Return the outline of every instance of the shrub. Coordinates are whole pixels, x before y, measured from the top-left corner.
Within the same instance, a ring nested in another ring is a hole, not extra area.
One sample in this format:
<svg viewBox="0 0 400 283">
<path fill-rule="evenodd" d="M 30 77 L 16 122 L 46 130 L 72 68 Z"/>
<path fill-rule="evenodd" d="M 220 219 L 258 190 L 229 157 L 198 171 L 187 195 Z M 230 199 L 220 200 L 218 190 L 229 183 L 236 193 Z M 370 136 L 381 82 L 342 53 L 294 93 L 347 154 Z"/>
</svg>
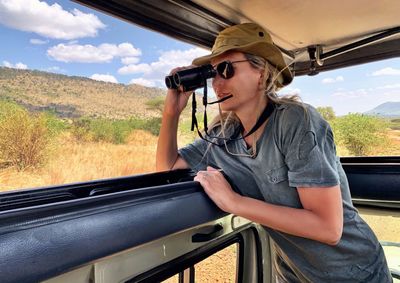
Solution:
<svg viewBox="0 0 400 283">
<path fill-rule="evenodd" d="M 0 99 L 0 120 L 3 119 L 16 111 L 24 110 L 24 108 L 13 102 L 9 101 L 5 99 Z"/>
<path fill-rule="evenodd" d="M 390 128 L 393 130 L 400 130 L 400 118 L 394 118 L 396 119 L 391 119 L 390 122 Z"/>
<path fill-rule="evenodd" d="M 158 110 L 161 114 L 164 108 L 164 103 L 165 97 L 161 96 L 159 97 L 157 97 L 150 100 L 145 103 L 148 108 L 148 109 L 153 110 Z"/>
<path fill-rule="evenodd" d="M 129 135 L 135 130 L 145 130 L 155 135 L 159 134 L 161 123 L 161 118 L 142 119 L 142 118 L 133 117 L 126 120 L 115 120 L 100 118 L 95 119 L 93 118 L 83 118 L 75 121 L 71 129 L 71 133 L 78 142 L 95 141 L 99 142 L 100 141 L 118 144 L 126 143 Z"/>
<path fill-rule="evenodd" d="M 19 170 L 22 170 L 29 167 L 36 167 L 40 165 L 44 162 L 46 155 L 46 151 L 50 142 L 50 133 L 47 127 L 47 120 L 45 115 L 31 115 L 25 110 L 20 107 L 13 107 L 12 109 L 8 109 L 6 115 L 2 115 L 0 119 L 0 155 L 3 160 L 9 162 Z"/>
<path fill-rule="evenodd" d="M 338 142 L 344 145 L 349 150 L 350 154 L 357 156 L 365 156 L 372 151 L 374 147 L 382 145 L 386 142 L 385 136 L 387 129 L 387 122 L 383 119 L 372 116 L 364 115 L 356 113 L 352 113 L 334 120 L 331 124 L 334 130 L 335 136 Z"/>
<path fill-rule="evenodd" d="M 82 118 L 74 121 L 71 128 L 71 133 L 74 139 L 78 142 L 87 142 L 92 141 L 93 137 L 93 136 L 90 130 L 90 126 L 91 120 L 88 118 Z"/>
<path fill-rule="evenodd" d="M 160 131 L 161 123 L 161 118 L 159 117 L 155 117 L 148 119 L 132 118 L 128 121 L 130 125 L 132 130 L 144 130 L 148 131 L 154 135 L 158 136 Z"/>
<path fill-rule="evenodd" d="M 57 117 L 54 113 L 50 112 L 43 112 L 43 118 L 44 118 L 46 122 L 46 126 L 49 132 L 49 135 L 52 137 L 59 135 L 59 134 L 67 129 L 68 129 L 69 126 L 67 122 Z"/>
<path fill-rule="evenodd" d="M 125 120 L 117 120 L 99 119 L 95 119 L 91 121 L 90 128 L 93 133 L 94 139 L 96 141 L 103 141 L 112 143 L 116 144 L 120 144 L 125 143 L 126 138 L 133 129 L 129 126 L 129 122 Z"/>
<path fill-rule="evenodd" d="M 113 120 L 101 118 L 96 119 L 90 118 L 83 118 L 74 122 L 71 131 L 72 134 L 77 141 L 84 142 L 93 140 L 98 142 L 100 141 L 118 144 L 126 143 L 128 136 L 135 130 L 144 130 L 158 136 L 161 123 L 161 118 L 156 118 L 144 119 L 133 117 L 126 120 Z"/>
</svg>

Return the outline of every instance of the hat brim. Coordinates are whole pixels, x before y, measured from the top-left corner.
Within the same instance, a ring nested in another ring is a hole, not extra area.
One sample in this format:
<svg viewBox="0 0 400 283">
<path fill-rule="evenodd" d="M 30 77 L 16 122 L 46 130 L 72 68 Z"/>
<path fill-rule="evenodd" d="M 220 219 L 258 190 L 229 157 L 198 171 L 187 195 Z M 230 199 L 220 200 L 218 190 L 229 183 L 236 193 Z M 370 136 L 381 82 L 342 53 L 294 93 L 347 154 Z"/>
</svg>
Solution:
<svg viewBox="0 0 400 283">
<path fill-rule="evenodd" d="M 263 57 L 272 65 L 277 68 L 280 73 L 275 84 L 280 88 L 286 86 L 294 79 L 289 69 L 287 68 L 281 52 L 277 47 L 271 44 L 264 42 L 254 42 L 246 45 L 239 46 L 235 46 L 229 45 L 221 47 L 217 51 L 205 56 L 199 57 L 193 60 L 192 64 L 197 66 L 206 64 L 210 64 L 211 60 L 219 56 L 228 51 L 237 51 L 251 54 Z"/>
</svg>

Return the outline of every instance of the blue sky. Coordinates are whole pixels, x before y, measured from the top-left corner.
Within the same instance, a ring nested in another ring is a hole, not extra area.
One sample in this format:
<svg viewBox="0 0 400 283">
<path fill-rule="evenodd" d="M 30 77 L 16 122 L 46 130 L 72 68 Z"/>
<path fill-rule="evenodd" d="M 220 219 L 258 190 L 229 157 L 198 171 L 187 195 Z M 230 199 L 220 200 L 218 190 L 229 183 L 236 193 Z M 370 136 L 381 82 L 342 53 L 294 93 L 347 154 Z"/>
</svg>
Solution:
<svg viewBox="0 0 400 283">
<path fill-rule="evenodd" d="M 82 76 L 105 81 L 124 84 L 137 83 L 147 86 L 164 87 L 164 77 L 172 68 L 189 64 L 193 58 L 208 53 L 206 50 L 169 38 L 165 36 L 122 21 L 69 1 L 9 0 L 0 0 L 0 66 L 24 69 L 33 69 L 70 75 Z M 281 94 L 299 94 L 304 101 L 316 106 L 332 106 L 338 116 L 352 112 L 363 112 L 371 109 L 382 103 L 390 101 L 400 101 L 400 58 L 369 64 L 323 73 L 313 77 L 305 76 L 296 78 L 291 85 L 281 90 Z"/>
</svg>

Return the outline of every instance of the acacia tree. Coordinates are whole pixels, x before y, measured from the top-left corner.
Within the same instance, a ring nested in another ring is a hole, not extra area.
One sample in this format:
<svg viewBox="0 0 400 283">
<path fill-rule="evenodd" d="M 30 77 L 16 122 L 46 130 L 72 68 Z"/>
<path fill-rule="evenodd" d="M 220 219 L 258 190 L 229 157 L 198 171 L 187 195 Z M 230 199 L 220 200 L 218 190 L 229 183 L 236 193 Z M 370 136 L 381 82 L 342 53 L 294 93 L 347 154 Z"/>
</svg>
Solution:
<svg viewBox="0 0 400 283">
<path fill-rule="evenodd" d="M 334 111 L 332 107 L 328 106 L 326 107 L 318 107 L 316 108 L 319 113 L 320 113 L 325 120 L 330 121 L 334 119 L 335 119 L 336 116 Z"/>
<path fill-rule="evenodd" d="M 335 138 L 349 150 L 350 154 L 357 156 L 365 156 L 371 153 L 376 146 L 381 146 L 386 142 L 387 122 L 383 119 L 373 116 L 365 115 L 357 113 L 351 113 L 343 117 L 336 118 L 332 124 L 335 134 Z"/>
</svg>

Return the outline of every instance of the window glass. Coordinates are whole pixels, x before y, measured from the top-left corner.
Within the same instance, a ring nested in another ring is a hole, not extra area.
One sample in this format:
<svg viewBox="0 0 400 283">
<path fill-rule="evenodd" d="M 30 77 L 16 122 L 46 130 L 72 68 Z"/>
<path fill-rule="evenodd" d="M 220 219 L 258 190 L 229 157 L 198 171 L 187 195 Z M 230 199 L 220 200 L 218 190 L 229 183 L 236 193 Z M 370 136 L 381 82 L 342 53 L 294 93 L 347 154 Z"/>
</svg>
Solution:
<svg viewBox="0 0 400 283">
<path fill-rule="evenodd" d="M 165 94 L 164 78 L 173 67 L 190 64 L 193 57 L 205 54 L 206 50 L 183 43 L 162 35 L 112 17 L 71 1 L 29 0 L 30 4 L 24 6 L 12 1 L 0 3 L 1 12 L 0 31 L 2 38 L 0 57 L 0 191 L 45 186 L 146 173 L 155 171 L 155 153 Z M 186 110 L 182 118 L 182 131 L 178 137 L 181 145 L 193 140 L 195 135 L 190 130 L 190 112 Z"/>
</svg>

